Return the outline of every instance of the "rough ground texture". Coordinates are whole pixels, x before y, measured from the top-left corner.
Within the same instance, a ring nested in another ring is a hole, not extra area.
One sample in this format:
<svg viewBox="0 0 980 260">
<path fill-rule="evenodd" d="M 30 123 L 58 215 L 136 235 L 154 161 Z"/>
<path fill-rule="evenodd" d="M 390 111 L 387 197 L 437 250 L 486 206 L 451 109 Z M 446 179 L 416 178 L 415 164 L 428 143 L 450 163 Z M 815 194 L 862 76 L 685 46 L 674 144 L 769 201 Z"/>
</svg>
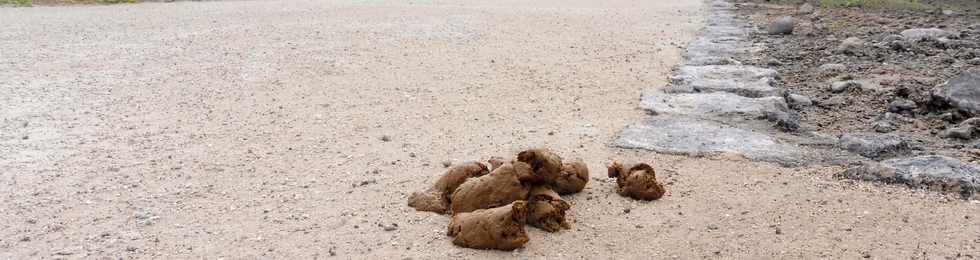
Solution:
<svg viewBox="0 0 980 260">
<path fill-rule="evenodd" d="M 755 24 L 775 23 L 787 15 L 795 16 L 800 28 L 792 35 L 776 36 L 755 32 L 750 36 L 756 45 L 765 47 L 752 59 L 748 59 L 746 63 L 777 70 L 783 74 L 773 82 L 789 95 L 808 97 L 814 105 L 793 107 L 800 113 L 799 127 L 817 136 L 839 136 L 838 147 L 868 159 L 877 161 L 897 157 L 913 161 L 915 156 L 939 155 L 962 164 L 975 166 L 980 158 L 980 142 L 974 132 L 980 105 L 980 71 L 975 69 L 980 62 L 980 17 L 973 15 L 952 15 L 947 12 L 928 13 L 916 10 L 818 9 L 812 12 L 802 12 L 791 6 L 762 5 L 760 1 L 745 1 L 740 11 L 751 16 Z M 963 178 L 937 171 L 922 171 L 920 179 L 934 179 L 933 183 L 960 183 Z M 918 164 L 920 168 L 947 169 L 947 161 L 927 160 Z M 964 193 L 960 185 L 931 185 L 933 189 L 956 193 Z M 961 11 L 974 14 L 980 5 L 975 3 Z M 911 182 L 892 180 L 888 175 L 873 179 L 886 182 Z M 976 172 L 966 174 L 967 179 L 979 177 Z M 931 186 L 909 184 L 913 187 Z M 845 178 L 858 175 L 844 174 Z"/>
<path fill-rule="evenodd" d="M 869 163 L 861 166 L 848 169 L 842 173 L 843 177 L 865 180 L 872 180 L 903 184 L 915 188 L 924 188 L 939 191 L 954 191 L 967 199 L 975 198 L 980 192 L 980 166 L 963 162 L 959 160 L 943 156 L 930 155 L 910 158 L 891 159 L 883 161 L 879 164 L 875 163 Z"/>
<path fill-rule="evenodd" d="M 975 1 L 955 11 L 960 15 L 946 15 L 941 13 L 910 10 L 833 9 L 818 7 L 812 14 L 799 14 L 798 9 L 791 5 L 777 6 L 752 4 L 760 1 L 741 1 L 746 3 L 741 9 L 760 28 L 781 16 L 790 15 L 798 19 L 797 31 L 790 35 L 776 36 L 753 34 L 752 42 L 763 47 L 756 58 L 745 62 L 779 71 L 782 75 L 774 84 L 787 91 L 811 98 L 815 105 L 799 108 L 801 127 L 825 136 L 864 132 L 890 133 L 921 149 L 913 152 L 918 155 L 937 154 L 980 164 L 980 152 L 972 140 L 944 137 L 944 131 L 977 114 L 970 112 L 980 107 L 979 81 L 964 73 L 980 66 L 980 14 L 980 5 Z M 854 82 L 858 84 L 836 93 L 829 88 L 834 82 Z M 937 1 L 937 7 L 958 6 L 949 1 Z"/>
<path fill-rule="evenodd" d="M 5 259 L 219 259 L 293 259 L 586 258 L 598 255 L 614 259 L 681 258 L 938 258 L 977 253 L 978 204 L 935 193 L 833 178 L 839 168 L 789 169 L 741 160 L 690 158 L 606 147 L 623 126 L 647 117 L 638 107 L 644 87 L 664 86 L 670 67 L 680 62 L 681 46 L 693 39 L 707 11 L 699 1 L 502 1 L 249 1 L 154 3 L 129 5 L 0 9 L 0 162 L 0 258 Z M 479 160 L 486 154 L 512 154 L 537 145 L 570 152 L 566 158 L 582 158 L 596 173 L 614 159 L 650 163 L 669 192 L 656 202 L 640 202 L 615 194 L 616 182 L 595 175 L 582 192 L 562 198 L 573 208 L 566 214 L 572 228 L 551 234 L 529 227 L 530 243 L 512 253 L 458 248 L 446 234 L 449 217 L 415 210 L 404 204 L 411 192 L 426 189 L 446 171 L 441 162 Z"/>
</svg>

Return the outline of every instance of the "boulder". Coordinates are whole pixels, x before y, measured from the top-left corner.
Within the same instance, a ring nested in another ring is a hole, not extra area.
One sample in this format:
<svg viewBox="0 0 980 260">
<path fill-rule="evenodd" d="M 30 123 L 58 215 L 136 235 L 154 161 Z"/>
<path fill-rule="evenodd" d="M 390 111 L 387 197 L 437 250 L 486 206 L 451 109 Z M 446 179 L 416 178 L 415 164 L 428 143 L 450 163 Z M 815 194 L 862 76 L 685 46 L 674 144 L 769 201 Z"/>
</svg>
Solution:
<svg viewBox="0 0 980 260">
<path fill-rule="evenodd" d="M 769 24 L 768 33 L 772 35 L 785 35 L 792 34 L 795 24 L 795 22 L 793 18 L 789 16 L 784 16 L 778 18 Z"/>
<path fill-rule="evenodd" d="M 838 175 L 843 177 L 860 180 L 875 181 L 904 184 L 913 188 L 922 188 L 945 192 L 956 193 L 965 199 L 971 199 L 976 197 L 980 190 L 980 166 L 953 158 L 936 155 L 927 155 L 909 158 L 898 158 L 883 161 L 879 163 L 871 162 L 855 167 L 850 168 Z"/>
<path fill-rule="evenodd" d="M 939 103 L 944 106 L 949 106 L 959 110 L 970 116 L 976 116 L 980 115 L 980 69 L 968 70 L 949 80 L 946 83 L 935 89 L 932 95 L 935 103 Z"/>
</svg>

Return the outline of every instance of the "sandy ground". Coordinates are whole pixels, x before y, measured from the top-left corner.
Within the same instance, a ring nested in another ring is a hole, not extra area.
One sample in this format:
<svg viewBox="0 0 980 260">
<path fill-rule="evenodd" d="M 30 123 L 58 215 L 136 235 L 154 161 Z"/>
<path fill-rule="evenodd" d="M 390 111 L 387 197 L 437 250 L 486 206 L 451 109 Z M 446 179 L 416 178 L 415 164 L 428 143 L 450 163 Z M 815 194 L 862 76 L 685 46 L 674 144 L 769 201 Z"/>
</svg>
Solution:
<svg viewBox="0 0 980 260">
<path fill-rule="evenodd" d="M 607 147 L 621 127 L 646 116 L 636 108 L 640 92 L 663 85 L 683 46 L 700 29 L 704 10 L 699 1 L 572 0 L 568 1 L 265 1 L 151 3 L 132 5 L 16 8 L 0 9 L 0 206 L 0 259 L 114 259 L 123 258 L 290 259 L 583 258 L 591 259 L 708 258 L 905 258 L 980 257 L 980 204 L 922 191 L 834 179 L 831 175 L 837 168 L 788 169 L 736 159 L 694 159 Z M 551 235 L 529 227 L 532 242 L 515 252 L 483 251 L 453 247 L 445 233 L 448 217 L 413 210 L 404 204 L 408 193 L 426 188 L 443 170 L 442 161 L 480 160 L 537 146 L 552 147 L 568 159 L 582 158 L 589 164 L 593 179 L 583 193 L 570 196 L 572 229 Z M 651 161 L 670 185 L 668 195 L 658 202 L 638 202 L 616 196 L 602 166 L 614 159 Z"/>
</svg>

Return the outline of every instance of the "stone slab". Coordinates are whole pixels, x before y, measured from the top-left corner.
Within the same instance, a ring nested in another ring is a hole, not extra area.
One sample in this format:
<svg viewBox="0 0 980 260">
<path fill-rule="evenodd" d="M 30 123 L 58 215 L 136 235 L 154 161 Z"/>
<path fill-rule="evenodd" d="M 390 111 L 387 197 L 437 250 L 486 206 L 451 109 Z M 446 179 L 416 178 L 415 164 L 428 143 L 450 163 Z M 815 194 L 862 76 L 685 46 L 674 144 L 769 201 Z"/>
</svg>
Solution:
<svg viewBox="0 0 980 260">
<path fill-rule="evenodd" d="M 623 130 L 612 145 L 624 148 L 636 148 L 650 150 L 662 153 L 695 156 L 710 156 L 722 153 L 731 153 L 740 154 L 752 160 L 774 162 L 790 166 L 799 165 L 802 153 L 797 146 L 783 143 L 766 134 L 738 128 L 713 121 L 686 117 L 656 116 L 630 126 Z"/>
</svg>

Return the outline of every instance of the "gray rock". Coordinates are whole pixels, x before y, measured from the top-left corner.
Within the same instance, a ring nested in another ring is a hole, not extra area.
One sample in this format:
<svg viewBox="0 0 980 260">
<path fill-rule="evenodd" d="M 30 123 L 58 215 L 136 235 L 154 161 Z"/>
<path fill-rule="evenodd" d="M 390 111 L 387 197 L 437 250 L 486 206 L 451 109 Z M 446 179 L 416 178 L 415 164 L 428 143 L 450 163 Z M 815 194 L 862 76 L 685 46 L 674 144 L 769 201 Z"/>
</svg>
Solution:
<svg viewBox="0 0 980 260">
<path fill-rule="evenodd" d="M 855 37 L 849 37 L 842 41 L 838 47 L 836 51 L 840 53 L 849 54 L 855 54 L 860 53 L 861 49 L 865 46 L 865 42 L 859 38 Z"/>
<path fill-rule="evenodd" d="M 612 145 L 624 148 L 637 148 L 650 150 L 662 153 L 676 154 L 692 156 L 710 156 L 726 152 L 741 154 L 750 159 L 755 160 L 775 162 L 785 165 L 798 165 L 802 154 L 798 147 L 778 141 L 769 135 L 733 127 L 713 121 L 681 117 L 654 117 L 630 126 L 623 130 Z"/>
<path fill-rule="evenodd" d="M 875 118 L 875 120 L 872 125 L 872 128 L 877 132 L 881 133 L 885 133 L 892 132 L 898 129 L 899 125 L 898 124 L 906 121 L 901 115 L 893 113 L 888 112 Z"/>
<path fill-rule="evenodd" d="M 814 12 L 814 7 L 808 3 L 805 3 L 799 7 L 797 11 L 798 14 L 810 14 Z"/>
<path fill-rule="evenodd" d="M 889 103 L 887 108 L 889 112 L 898 113 L 914 110 L 918 106 L 915 102 L 905 99 L 898 99 Z"/>
<path fill-rule="evenodd" d="M 960 49 L 967 48 L 972 49 L 978 47 L 977 43 L 973 41 L 963 40 L 955 40 L 944 38 L 940 38 L 936 41 L 944 48 L 949 49 Z"/>
<path fill-rule="evenodd" d="M 835 75 L 839 73 L 845 72 L 848 68 L 846 66 L 842 64 L 832 63 L 827 63 L 829 64 L 824 64 L 817 68 L 821 71 L 826 74 L 831 74 Z"/>
<path fill-rule="evenodd" d="M 885 36 L 882 40 L 882 42 L 888 43 L 891 42 L 900 41 L 904 41 L 905 38 L 903 36 L 895 34 Z"/>
<path fill-rule="evenodd" d="M 943 131 L 940 134 L 942 137 L 947 138 L 959 139 L 968 140 L 972 139 L 975 131 L 976 130 L 972 127 L 957 126 Z"/>
<path fill-rule="evenodd" d="M 894 122 L 888 121 L 875 121 L 872 125 L 873 130 L 880 133 L 889 133 L 894 131 L 898 129 L 898 127 Z"/>
<path fill-rule="evenodd" d="M 833 82 L 830 87 L 830 91 L 833 93 L 841 93 L 853 88 L 858 88 L 862 85 L 860 83 L 853 81 L 839 81 L 837 82 Z"/>
<path fill-rule="evenodd" d="M 882 161 L 881 163 L 867 163 L 863 165 L 850 168 L 840 174 L 841 176 L 852 179 L 904 184 L 913 188 L 923 188 L 960 194 L 964 199 L 970 199 L 976 197 L 980 188 L 980 166 L 948 157 L 935 155 L 907 158 L 899 158 Z"/>
<path fill-rule="evenodd" d="M 953 36 L 953 33 L 937 28 L 916 28 L 914 29 L 908 29 L 901 32 L 901 35 L 906 39 L 912 41 L 919 41 L 925 39 L 935 40 L 944 37 L 948 38 Z"/>
<path fill-rule="evenodd" d="M 888 134 L 862 133 L 854 134 L 843 134 L 839 140 L 838 145 L 843 149 L 871 159 L 879 159 L 906 154 L 912 149 L 909 144 L 896 135 Z"/>
<path fill-rule="evenodd" d="M 749 45 L 747 41 L 743 40 L 743 37 L 725 36 L 719 36 L 715 37 L 702 37 L 691 42 L 687 47 L 684 54 L 685 64 L 690 65 L 735 65 L 741 63 L 735 59 L 748 55 L 749 51 Z M 712 30 L 713 26 L 709 26 L 707 30 Z"/>
<path fill-rule="evenodd" d="M 789 112 L 775 111 L 765 112 L 763 118 L 770 122 L 775 123 L 775 127 L 780 130 L 786 132 L 795 132 L 799 130 L 800 126 L 800 118 L 797 114 Z"/>
<path fill-rule="evenodd" d="M 793 18 L 789 16 L 784 16 L 778 18 L 771 23 L 768 29 L 768 33 L 772 35 L 785 34 L 792 34 L 795 24 L 795 22 Z"/>
<path fill-rule="evenodd" d="M 735 65 L 707 65 L 705 66 L 682 66 L 676 71 L 676 75 L 672 79 L 672 84 L 667 91 L 676 93 L 713 92 L 728 92 L 747 97 L 756 97 L 775 96 L 779 93 L 778 89 L 771 86 L 771 82 L 778 76 L 778 71 L 751 66 Z"/>
<path fill-rule="evenodd" d="M 641 107 L 648 110 L 657 115 L 684 115 L 696 117 L 725 117 L 739 115 L 753 117 L 762 117 L 765 113 L 780 112 L 787 112 L 788 106 L 782 98 L 776 97 L 749 98 L 730 93 L 720 92 L 713 93 L 684 93 L 670 94 L 666 93 L 647 95 L 642 98 Z"/>
<path fill-rule="evenodd" d="M 802 95 L 796 94 L 788 94 L 785 99 L 788 104 L 791 108 L 799 109 L 805 107 L 811 106 L 813 104 L 811 99 L 808 97 Z"/>
<path fill-rule="evenodd" d="M 957 16 L 960 14 L 952 10 L 946 9 L 945 9 L 941 11 L 942 14 L 948 16 Z"/>
<path fill-rule="evenodd" d="M 913 44 L 908 41 L 900 40 L 896 40 L 898 41 L 892 41 L 884 43 L 885 47 L 886 47 L 896 51 L 907 51 L 911 49 Z"/>
<path fill-rule="evenodd" d="M 948 81 L 933 92 L 934 101 L 945 104 L 964 112 L 970 116 L 980 116 L 980 69 L 973 69 L 964 72 Z"/>
<path fill-rule="evenodd" d="M 942 132 L 940 135 L 945 138 L 954 138 L 958 139 L 969 140 L 973 139 L 976 135 L 980 135 L 980 117 L 976 117 L 965 120 L 953 127 Z"/>
</svg>

